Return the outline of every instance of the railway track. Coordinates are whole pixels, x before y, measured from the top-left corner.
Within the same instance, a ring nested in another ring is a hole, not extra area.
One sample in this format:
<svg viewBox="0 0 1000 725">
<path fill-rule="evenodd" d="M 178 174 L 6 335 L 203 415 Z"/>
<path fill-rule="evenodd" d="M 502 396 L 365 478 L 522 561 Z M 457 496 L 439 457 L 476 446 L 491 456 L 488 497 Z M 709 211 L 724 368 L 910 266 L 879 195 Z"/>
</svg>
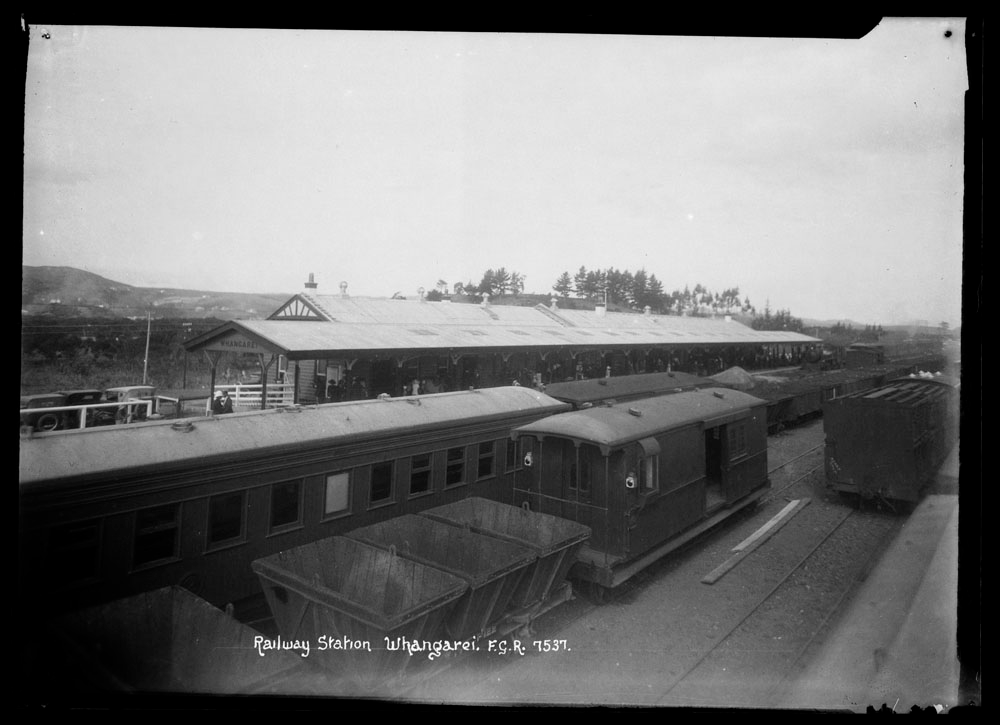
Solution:
<svg viewBox="0 0 1000 725">
<path fill-rule="evenodd" d="M 822 455 L 825 444 L 821 443 L 768 470 L 768 474 L 772 479 L 772 485 L 770 491 L 761 499 L 761 503 L 771 501 L 795 485 L 805 480 L 817 472 L 822 470 L 824 466 Z M 785 473 L 793 463 L 800 462 L 810 464 L 809 468 L 803 472 L 796 467 L 791 473 Z M 813 462 L 819 453 L 819 463 Z M 779 472 L 783 474 L 779 477 L 774 476 Z M 775 478 L 779 478 L 776 485 Z"/>
<path fill-rule="evenodd" d="M 768 496 L 812 500 L 772 536 L 711 586 L 701 583 L 702 577 L 732 556 L 732 548 L 781 507 L 763 500 L 757 511 L 734 525 L 717 531 L 618 588 L 609 602 L 599 606 L 581 596 L 538 621 L 536 637 L 564 639 L 570 645 L 570 653 L 510 659 L 489 654 L 463 666 L 422 693 L 428 698 L 449 700 L 459 691 L 461 700 L 483 702 L 528 702 L 726 707 L 774 707 L 828 635 L 851 596 L 905 520 L 898 515 L 857 508 L 839 497 L 827 497 L 816 474 L 821 467 L 822 423 L 815 423 L 769 440 L 773 492 Z"/>
<path fill-rule="evenodd" d="M 716 637 L 715 644 L 686 666 L 655 702 L 659 705 L 690 706 L 720 706 L 720 693 L 725 693 L 725 705 L 739 707 L 772 707 L 777 704 L 809 652 L 820 643 L 851 593 L 863 579 L 903 522 L 899 517 L 820 503 L 803 511 L 797 529 L 815 532 L 809 539 L 787 532 L 794 545 L 782 540 L 780 532 L 770 546 L 784 548 L 780 553 L 773 549 L 756 562 L 747 561 L 745 570 L 733 572 L 744 581 L 764 575 L 764 567 L 781 574 L 734 623 Z M 785 568 L 778 570 L 772 562 L 785 558 Z"/>
</svg>

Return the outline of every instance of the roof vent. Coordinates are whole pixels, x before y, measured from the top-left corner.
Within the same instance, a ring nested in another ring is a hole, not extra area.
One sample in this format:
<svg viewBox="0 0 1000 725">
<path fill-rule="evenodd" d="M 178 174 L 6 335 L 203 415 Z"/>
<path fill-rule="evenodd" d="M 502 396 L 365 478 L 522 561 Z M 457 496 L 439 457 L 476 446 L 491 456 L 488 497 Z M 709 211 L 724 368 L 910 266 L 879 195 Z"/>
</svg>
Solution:
<svg viewBox="0 0 1000 725">
<path fill-rule="evenodd" d="M 309 272 L 308 280 L 305 284 L 305 289 L 316 289 L 318 286 L 314 279 L 314 274 Z"/>
<path fill-rule="evenodd" d="M 382 393 L 377 396 L 377 400 L 388 401 L 391 399 L 391 396 L 387 393 Z"/>
<path fill-rule="evenodd" d="M 171 424 L 171 429 L 175 431 L 187 433 L 193 431 L 195 427 L 192 421 L 178 421 Z"/>
<path fill-rule="evenodd" d="M 722 399 L 724 398 L 724 394 L 720 392 L 716 391 L 712 394 L 716 397 Z"/>
<path fill-rule="evenodd" d="M 555 296 L 550 299 L 550 309 L 553 310 L 557 310 L 558 308 L 558 300 Z"/>
<path fill-rule="evenodd" d="M 632 407 L 628 408 L 628 413 L 633 416 L 637 417 L 641 417 L 642 415 L 642 411 L 636 408 Z"/>
<path fill-rule="evenodd" d="M 606 378 L 601 378 L 596 381 L 600 385 L 606 386 L 608 384 Z"/>
<path fill-rule="evenodd" d="M 345 281 L 341 281 L 339 284 L 340 293 L 342 297 L 348 297 L 347 291 L 348 283 Z"/>
<path fill-rule="evenodd" d="M 481 305 L 484 307 L 488 307 L 489 305 L 489 295 L 488 293 L 484 293 L 483 292 Z"/>
<path fill-rule="evenodd" d="M 426 292 L 425 288 L 421 287 L 419 287 L 417 291 L 419 296 L 419 300 L 422 302 L 426 302 L 425 296 Z"/>
<path fill-rule="evenodd" d="M 651 314 L 651 306 L 647 305 L 644 308 L 644 315 L 646 316 L 650 316 Z"/>
</svg>

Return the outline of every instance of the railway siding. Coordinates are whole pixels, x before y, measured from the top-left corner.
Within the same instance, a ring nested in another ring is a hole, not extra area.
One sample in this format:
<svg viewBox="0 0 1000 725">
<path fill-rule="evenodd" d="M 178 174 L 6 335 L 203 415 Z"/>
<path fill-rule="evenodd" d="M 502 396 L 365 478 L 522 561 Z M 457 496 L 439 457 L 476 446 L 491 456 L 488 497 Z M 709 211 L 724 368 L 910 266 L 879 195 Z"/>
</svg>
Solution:
<svg viewBox="0 0 1000 725">
<path fill-rule="evenodd" d="M 724 707 L 768 707 L 779 701 L 787 687 L 838 621 L 840 611 L 904 519 L 889 512 L 855 509 L 849 500 L 827 493 L 821 469 L 811 471 L 822 461 L 821 449 L 809 452 L 822 440 L 822 422 L 816 421 L 768 438 L 773 485 L 789 485 L 784 492 L 708 535 L 629 581 L 611 602 L 600 607 L 580 598 L 536 622 L 536 637 L 565 639 L 571 651 L 554 656 L 534 652 L 515 660 L 495 658 L 459 665 L 427 685 L 421 696 L 448 701 L 491 703 L 566 703 Z M 701 578 L 732 555 L 732 550 L 792 500 L 811 497 L 813 501 L 713 586 L 702 584 Z M 783 469 L 774 469 L 808 451 Z"/>
</svg>

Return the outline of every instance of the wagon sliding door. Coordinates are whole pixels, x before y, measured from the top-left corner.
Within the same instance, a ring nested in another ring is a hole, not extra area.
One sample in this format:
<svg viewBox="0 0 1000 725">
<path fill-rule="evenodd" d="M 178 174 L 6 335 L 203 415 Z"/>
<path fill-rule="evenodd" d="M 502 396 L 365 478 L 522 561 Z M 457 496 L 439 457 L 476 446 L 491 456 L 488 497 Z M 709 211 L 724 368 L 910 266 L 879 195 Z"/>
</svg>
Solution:
<svg viewBox="0 0 1000 725">
<path fill-rule="evenodd" d="M 707 512 L 719 506 L 739 500 L 766 481 L 766 431 L 756 424 L 757 417 L 749 416 L 705 429 L 705 465 L 706 481 L 705 508 Z"/>
<path fill-rule="evenodd" d="M 725 503 L 727 498 L 724 488 L 726 463 L 725 455 L 726 425 L 720 425 L 705 429 L 704 433 L 705 447 L 705 510 L 710 511 Z"/>
</svg>

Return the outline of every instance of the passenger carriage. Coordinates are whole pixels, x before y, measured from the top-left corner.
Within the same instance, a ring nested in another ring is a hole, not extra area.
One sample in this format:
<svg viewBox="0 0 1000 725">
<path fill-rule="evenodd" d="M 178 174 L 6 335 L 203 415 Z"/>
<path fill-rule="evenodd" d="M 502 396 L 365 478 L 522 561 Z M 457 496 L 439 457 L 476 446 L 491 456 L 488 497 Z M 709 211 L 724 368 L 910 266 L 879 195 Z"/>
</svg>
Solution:
<svg viewBox="0 0 1000 725">
<path fill-rule="evenodd" d="M 530 388 L 514 387 L 281 409 L 53 433 L 20 441 L 20 512 L 21 590 L 44 607 L 71 609 L 177 583 L 219 606 L 259 593 L 259 584 L 250 562 L 273 553 L 381 521 L 475 495 L 510 503 L 514 472 L 524 459 L 509 437 L 510 429 L 570 408 Z"/>
<path fill-rule="evenodd" d="M 569 576 L 608 588 L 615 587 L 677 547 L 757 500 L 768 489 L 766 402 L 742 392 L 719 388 L 707 388 L 554 415 L 519 427 L 512 434 L 517 441 L 531 440 L 531 447 L 525 454 L 524 469 L 517 473 L 514 500 L 536 510 L 580 522 L 593 530 L 590 536 Z"/>
</svg>

